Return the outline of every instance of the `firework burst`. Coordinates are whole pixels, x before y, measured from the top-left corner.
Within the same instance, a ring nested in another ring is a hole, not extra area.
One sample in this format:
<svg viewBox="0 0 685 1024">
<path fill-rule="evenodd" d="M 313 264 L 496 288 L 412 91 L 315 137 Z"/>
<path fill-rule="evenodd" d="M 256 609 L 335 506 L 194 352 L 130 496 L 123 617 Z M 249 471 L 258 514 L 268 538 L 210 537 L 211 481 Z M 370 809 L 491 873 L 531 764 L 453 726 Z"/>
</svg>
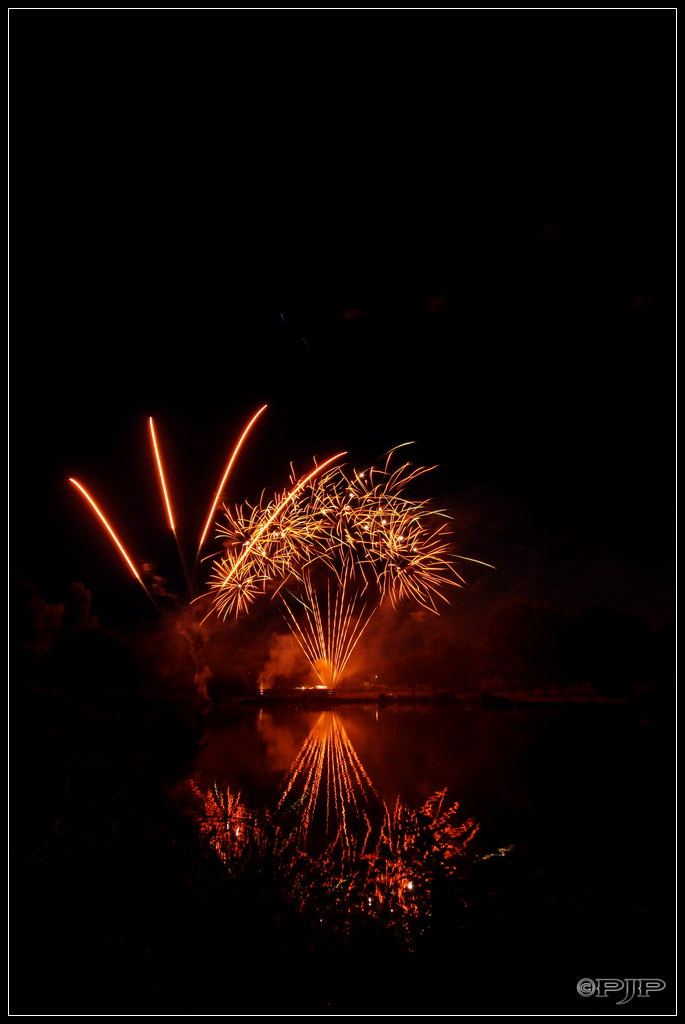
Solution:
<svg viewBox="0 0 685 1024">
<path fill-rule="evenodd" d="M 219 536 L 223 538 L 225 554 L 213 566 L 210 585 L 217 593 L 213 608 L 225 618 L 232 612 L 240 613 L 243 603 L 230 600 L 230 594 L 235 592 L 234 582 L 248 569 L 250 579 L 256 574 L 265 580 L 284 582 L 292 576 L 297 577 L 306 564 L 303 554 L 309 548 L 313 535 L 303 518 L 302 509 L 308 507 L 307 487 L 324 469 L 347 453 L 343 452 L 331 457 L 298 480 L 291 478 L 292 487 L 282 495 L 278 495 L 268 501 L 257 506 L 246 505 L 237 508 L 234 515 L 228 513 L 223 527 L 219 527 Z"/>
<path fill-rule="evenodd" d="M 292 467 L 288 488 L 269 496 L 263 491 L 258 503 L 223 507 L 223 517 L 217 525 L 217 538 L 223 549 L 212 557 L 208 591 L 199 597 L 212 597 L 211 612 L 224 619 L 246 613 L 261 596 L 279 598 L 284 619 L 323 686 L 335 688 L 376 609 L 386 600 L 395 611 L 406 602 L 439 614 L 439 602 L 449 603 L 446 590 L 465 585 L 455 565 L 463 556 L 454 556 L 448 532 L 448 513 L 408 494 L 419 479 L 436 467 L 418 467 L 406 462 L 394 469 L 392 459 L 403 444 L 387 452 L 381 464 L 360 471 L 338 463 L 347 453 L 335 454 L 298 478 Z M 192 587 L 176 532 L 172 504 L 154 423 L 149 417 L 149 432 L 168 522 L 175 539 L 189 592 Z M 249 434 L 266 407 L 262 406 L 247 423 L 233 450 L 215 495 L 198 545 L 194 569 L 231 470 Z M 81 484 L 70 478 L 101 519 L 132 572 L 156 607 L 155 600 L 102 512 Z"/>
<path fill-rule="evenodd" d="M 285 620 L 321 683 L 332 688 L 339 682 L 352 653 L 376 609 L 387 600 L 395 611 L 403 602 L 414 603 L 438 615 L 438 601 L 449 602 L 444 590 L 465 585 L 457 569 L 448 534 L 447 513 L 408 496 L 408 487 L 434 467 L 417 467 L 407 463 L 393 470 L 390 464 L 395 448 L 386 455 L 384 465 L 360 471 L 333 464 L 342 456 L 335 456 L 298 481 L 292 473 L 290 490 L 259 502 L 224 509 L 224 518 L 217 531 L 225 552 L 213 565 L 210 586 L 214 593 L 214 610 L 224 618 L 243 613 L 255 599 L 267 592 L 281 600 Z"/>
</svg>

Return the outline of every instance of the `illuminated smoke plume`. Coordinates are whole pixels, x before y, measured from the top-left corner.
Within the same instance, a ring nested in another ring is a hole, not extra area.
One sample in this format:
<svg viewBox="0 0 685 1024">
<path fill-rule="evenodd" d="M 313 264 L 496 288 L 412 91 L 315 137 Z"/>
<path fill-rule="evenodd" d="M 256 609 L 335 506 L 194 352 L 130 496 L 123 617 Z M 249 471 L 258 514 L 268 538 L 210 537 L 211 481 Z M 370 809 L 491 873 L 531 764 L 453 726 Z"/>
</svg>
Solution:
<svg viewBox="0 0 685 1024">
<path fill-rule="evenodd" d="M 260 690 L 268 690 L 278 685 L 281 680 L 285 680 L 300 672 L 306 665 L 299 647 L 290 634 L 275 633 L 272 637 L 270 643 L 268 657 L 257 680 L 257 684 Z"/>
</svg>

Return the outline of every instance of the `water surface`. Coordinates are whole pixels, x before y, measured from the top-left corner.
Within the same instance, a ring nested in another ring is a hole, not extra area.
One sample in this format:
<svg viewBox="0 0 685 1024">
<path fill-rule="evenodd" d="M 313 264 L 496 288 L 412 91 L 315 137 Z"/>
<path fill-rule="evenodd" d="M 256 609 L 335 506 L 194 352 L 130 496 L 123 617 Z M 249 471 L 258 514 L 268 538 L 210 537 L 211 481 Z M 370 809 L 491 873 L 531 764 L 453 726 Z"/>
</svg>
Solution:
<svg viewBox="0 0 685 1024">
<path fill-rule="evenodd" d="M 287 857 L 268 859 L 289 896 L 297 895 L 299 921 L 309 913 L 326 944 L 356 935 L 363 910 L 410 949 L 417 980 L 437 970 L 441 992 L 456 970 L 463 983 L 470 973 L 493 969 L 519 989 L 511 1000 L 528 1009 L 522 966 L 544 965 L 545 977 L 536 990 L 547 1011 L 610 1012 L 580 1000 L 574 985 L 582 977 L 671 977 L 674 842 L 672 728 L 668 709 L 650 706 L 584 703 L 485 711 L 466 704 L 338 704 L 331 710 L 285 704 L 214 709 L 207 721 L 207 744 L 195 760 L 190 777 L 197 793 L 206 795 L 227 871 L 239 871 L 246 826 L 267 814 L 277 824 Z M 249 857 L 263 875 L 264 844 L 274 839 L 260 824 L 259 843 L 249 846 Z M 506 1009 L 508 996 L 503 988 L 492 1011 Z M 326 843 L 335 839 L 338 857 L 331 857 Z"/>
</svg>

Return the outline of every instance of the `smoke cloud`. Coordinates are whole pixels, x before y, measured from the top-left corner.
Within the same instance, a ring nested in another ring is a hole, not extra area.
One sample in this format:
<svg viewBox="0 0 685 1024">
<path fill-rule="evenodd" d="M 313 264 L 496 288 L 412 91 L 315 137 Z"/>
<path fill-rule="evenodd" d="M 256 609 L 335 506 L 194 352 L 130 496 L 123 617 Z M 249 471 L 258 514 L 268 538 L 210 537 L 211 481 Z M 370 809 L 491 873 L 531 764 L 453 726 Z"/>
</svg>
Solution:
<svg viewBox="0 0 685 1024">
<path fill-rule="evenodd" d="M 267 660 L 257 679 L 257 683 L 260 689 L 269 689 L 279 685 L 291 685 L 295 679 L 302 680 L 308 680 L 312 671 L 298 643 L 291 634 L 274 633 L 271 638 Z"/>
</svg>

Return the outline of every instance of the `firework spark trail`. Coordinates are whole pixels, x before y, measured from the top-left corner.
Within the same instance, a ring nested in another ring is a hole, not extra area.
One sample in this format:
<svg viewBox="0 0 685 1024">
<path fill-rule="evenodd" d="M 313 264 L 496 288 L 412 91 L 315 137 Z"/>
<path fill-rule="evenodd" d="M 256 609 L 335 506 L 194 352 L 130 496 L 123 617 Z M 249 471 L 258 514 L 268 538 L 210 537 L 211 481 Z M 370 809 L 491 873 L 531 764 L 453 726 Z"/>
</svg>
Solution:
<svg viewBox="0 0 685 1024">
<path fill-rule="evenodd" d="M 343 452 L 331 457 L 304 476 L 294 486 L 276 505 L 274 511 L 269 514 L 264 521 L 255 531 L 250 539 L 244 546 L 242 553 L 236 559 L 228 558 L 223 560 L 215 569 L 213 587 L 218 590 L 219 594 L 215 602 L 214 610 L 224 610 L 224 618 L 229 609 L 222 600 L 222 592 L 231 582 L 235 578 L 236 574 L 267 530 L 289 504 L 293 504 L 296 497 L 308 483 L 328 466 L 347 453 Z"/>
<path fill-rule="evenodd" d="M 424 525 L 429 517 L 444 516 L 444 511 L 429 509 L 427 502 L 415 502 L 403 496 L 400 491 L 430 469 L 405 465 L 390 474 L 387 469 L 379 471 L 372 469 L 350 479 L 341 471 L 332 471 L 320 482 L 318 514 L 329 522 L 329 551 L 336 550 L 338 556 L 346 552 L 354 554 L 354 563 L 368 585 L 371 577 L 379 589 L 381 599 L 387 595 L 395 609 L 404 600 L 414 601 L 437 614 L 435 595 L 448 602 L 441 589 L 445 584 L 460 586 L 464 583 L 449 557 L 450 546 L 442 537 L 446 524 L 436 527 Z M 380 472 L 381 481 L 375 480 Z"/>
<path fill-rule="evenodd" d="M 117 546 L 133 574 L 138 581 L 153 605 L 157 608 L 156 602 L 150 593 L 141 577 L 106 518 L 93 499 L 79 482 L 73 478 L 69 478 L 69 482 L 76 486 L 90 504 L 102 522 Z"/>
<path fill-rule="evenodd" d="M 349 576 L 346 572 L 336 588 L 333 600 L 331 599 L 330 578 L 327 583 L 326 620 L 322 612 L 321 602 L 308 573 L 303 580 L 308 604 L 296 597 L 297 602 L 304 608 L 304 621 L 300 622 L 285 597 L 283 603 L 292 632 L 323 686 L 334 688 L 341 677 L 352 653 L 376 610 L 376 604 L 369 607 L 366 602 L 360 606 L 356 592 L 351 596 L 348 590 Z"/>
<path fill-rule="evenodd" d="M 217 529 L 217 539 L 226 538 L 226 554 L 219 570 L 215 565 L 215 574 L 218 582 L 224 580 L 239 555 L 244 554 L 252 539 L 256 538 L 257 542 L 243 566 L 254 566 L 256 571 L 273 580 L 280 578 L 285 581 L 292 574 L 299 577 L 300 568 L 308 563 L 315 541 L 306 507 L 294 499 L 284 512 L 284 507 L 288 505 L 288 491 L 265 504 L 252 505 L 247 502 L 233 513 L 225 508 L 225 525 Z M 292 480 L 293 486 L 297 482 L 293 475 Z"/>
<path fill-rule="evenodd" d="M 264 404 L 254 415 L 245 428 L 233 451 L 218 488 L 199 542 L 196 558 L 196 565 L 198 558 L 220 498 L 234 462 L 240 450 L 252 427 L 260 415 L 268 407 Z"/>
<path fill-rule="evenodd" d="M 175 534 L 175 527 L 169 498 L 163 471 L 159 448 L 157 443 L 155 431 L 152 417 L 149 417 L 149 424 L 150 432 L 160 480 L 167 511 L 171 531 Z"/>
<path fill-rule="evenodd" d="M 379 582 L 383 593 L 388 595 L 393 608 L 397 608 L 403 601 L 413 601 L 428 610 L 437 613 L 435 596 L 449 603 L 441 588 L 447 585 L 461 587 L 465 582 L 454 567 L 444 556 L 450 552 L 449 544 L 443 540 L 444 524 L 428 533 L 415 518 L 404 516 L 394 522 L 376 545 L 379 562 Z"/>
<path fill-rule="evenodd" d="M 163 470 L 161 457 L 152 416 L 149 419 L 149 428 L 160 481 L 167 512 L 170 527 L 175 541 L 179 556 L 188 593 L 190 593 L 192 589 L 183 554 L 176 532 L 170 501 Z"/>
<path fill-rule="evenodd" d="M 341 471 L 332 471 L 321 483 L 323 513 L 336 519 L 332 532 L 340 548 L 345 545 L 357 555 L 357 564 L 361 569 L 372 568 L 382 596 L 387 596 L 395 609 L 404 601 L 413 601 L 437 614 L 436 596 L 449 603 L 442 590 L 445 585 L 462 586 L 466 583 L 453 564 L 456 559 L 470 561 L 491 568 L 487 563 L 451 553 L 451 546 L 444 536 L 447 524 L 431 525 L 436 517 L 450 518 L 444 510 L 432 509 L 426 500 L 419 502 L 406 498 L 402 493 L 407 486 L 436 467 L 415 467 L 408 463 L 390 472 L 389 461 L 396 448 L 387 453 L 384 470 L 372 468 L 350 479 Z"/>
</svg>

